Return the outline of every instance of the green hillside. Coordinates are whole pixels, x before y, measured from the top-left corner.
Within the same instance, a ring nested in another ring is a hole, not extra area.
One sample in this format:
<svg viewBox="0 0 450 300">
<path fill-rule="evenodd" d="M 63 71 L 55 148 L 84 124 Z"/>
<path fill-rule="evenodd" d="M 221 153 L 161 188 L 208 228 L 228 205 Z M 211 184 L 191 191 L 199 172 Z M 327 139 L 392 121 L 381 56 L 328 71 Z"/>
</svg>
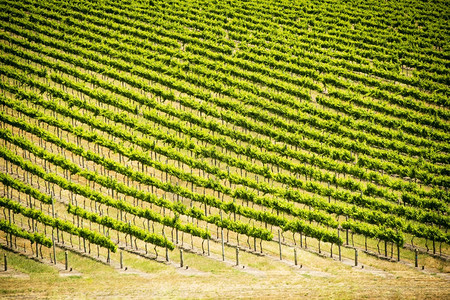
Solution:
<svg viewBox="0 0 450 300">
<path fill-rule="evenodd" d="M 137 1 L 0 1 L 0 206 L 0 245 L 11 262 L 0 291 L 6 294 L 57 297 L 65 285 L 79 284 L 88 297 L 236 298 L 274 298 L 306 296 L 339 298 L 444 298 L 449 295 L 450 269 L 450 192 L 450 72 L 450 3 L 446 1 Z M 160 283 L 151 295 L 134 287 L 156 274 Z M 17 289 L 22 274 L 31 274 L 27 289 Z M 73 274 L 65 270 L 65 250 L 69 254 Z M 109 284 L 114 288 L 111 294 L 102 294 Z M 205 287 L 199 291 L 192 287 L 197 282 Z M 380 285 L 373 284 L 378 275 L 382 277 Z M 126 267 L 133 277 L 122 276 Z M 320 288 L 329 279 L 329 288 Z M 353 290 L 341 285 L 346 281 Z M 47 290 L 36 287 L 51 285 Z"/>
</svg>

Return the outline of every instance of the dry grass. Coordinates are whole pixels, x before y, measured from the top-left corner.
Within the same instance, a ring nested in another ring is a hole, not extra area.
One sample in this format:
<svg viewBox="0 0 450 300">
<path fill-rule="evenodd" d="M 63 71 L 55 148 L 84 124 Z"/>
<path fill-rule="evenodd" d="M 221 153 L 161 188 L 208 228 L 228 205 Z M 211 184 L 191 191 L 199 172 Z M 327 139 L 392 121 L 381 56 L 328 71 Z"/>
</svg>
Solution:
<svg viewBox="0 0 450 300">
<path fill-rule="evenodd" d="M 299 250 L 299 261 L 303 263 L 304 268 L 294 268 L 292 262 L 281 263 L 271 256 L 263 257 L 241 252 L 240 261 L 245 265 L 260 272 L 248 272 L 240 267 L 235 267 L 228 263 L 198 255 L 186 253 L 184 257 L 185 265 L 200 272 L 190 272 L 124 252 L 124 264 L 131 270 L 139 270 L 131 274 L 74 253 L 70 252 L 70 266 L 82 273 L 81 276 L 59 276 L 53 267 L 30 260 L 6 250 L 2 249 L 0 255 L 7 253 L 9 266 L 18 272 L 29 274 L 29 278 L 9 275 L 1 271 L 0 291 L 1 297 L 24 298 L 161 298 L 278 298 L 297 298 L 303 296 L 310 298 L 345 299 L 444 299 L 450 297 L 450 281 L 441 276 L 423 272 L 402 264 L 383 261 L 362 255 L 362 259 L 369 264 L 376 263 L 380 272 L 376 273 L 349 266 L 340 262 L 330 260 L 305 251 Z M 63 251 L 58 249 L 57 259 L 63 261 Z M 227 260 L 232 258 L 230 249 L 226 254 Z M 177 258 L 175 250 L 170 256 Z M 213 248 L 219 247 L 212 242 Z"/>
</svg>

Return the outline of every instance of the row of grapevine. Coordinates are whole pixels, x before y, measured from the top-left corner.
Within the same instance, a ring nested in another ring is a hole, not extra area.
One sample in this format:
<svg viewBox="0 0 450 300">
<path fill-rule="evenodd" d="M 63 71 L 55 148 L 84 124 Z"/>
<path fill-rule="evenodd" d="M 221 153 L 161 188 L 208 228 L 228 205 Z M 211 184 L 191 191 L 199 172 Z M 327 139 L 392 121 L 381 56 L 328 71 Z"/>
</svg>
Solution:
<svg viewBox="0 0 450 300">
<path fill-rule="evenodd" d="M 186 247 L 178 241 L 178 232 L 191 237 L 191 248 L 204 247 L 203 243 L 220 240 L 226 230 L 227 245 L 240 248 L 239 236 L 247 238 L 248 250 L 256 251 L 256 241 L 276 242 L 289 247 L 296 245 L 295 234 L 312 238 L 319 243 L 323 242 L 340 246 L 344 244 L 341 233 L 354 234 L 364 236 L 367 251 L 367 241 L 397 245 L 397 253 L 411 239 L 418 238 L 420 243 L 435 242 L 450 245 L 448 206 L 449 167 L 448 55 L 437 37 L 445 32 L 446 25 L 436 24 L 440 17 L 431 11 L 416 17 L 417 25 L 385 20 L 381 14 L 393 15 L 384 3 L 371 10 L 364 4 L 356 4 L 353 13 L 339 12 L 343 3 L 273 3 L 269 1 L 207 4 L 155 1 L 108 2 L 20 1 L 6 0 L 0 4 L 0 63 L 0 156 L 4 164 L 0 178 L 6 192 L 0 203 L 3 208 L 32 221 L 85 239 L 113 252 L 121 245 L 120 236 L 145 244 L 149 243 L 169 250 Z M 29 232 L 1 219 L 0 230 L 51 247 L 45 233 Z M 52 203 L 61 215 L 72 217 L 72 223 L 44 211 Z M 408 6 L 408 14 L 425 9 L 419 4 L 415 7 Z M 89 230 L 82 223 L 75 226 L 75 218 L 90 222 Z M 24 194 L 31 200 L 23 206 L 20 196 Z M 31 205 L 32 198 L 41 203 L 41 209 Z M 166 237 L 165 229 L 172 230 L 172 239 Z M 249 244 L 250 237 L 254 238 L 254 250 Z M 412 35 L 420 37 L 415 42 L 408 38 Z M 289 231 L 292 239 L 282 235 Z"/>
</svg>

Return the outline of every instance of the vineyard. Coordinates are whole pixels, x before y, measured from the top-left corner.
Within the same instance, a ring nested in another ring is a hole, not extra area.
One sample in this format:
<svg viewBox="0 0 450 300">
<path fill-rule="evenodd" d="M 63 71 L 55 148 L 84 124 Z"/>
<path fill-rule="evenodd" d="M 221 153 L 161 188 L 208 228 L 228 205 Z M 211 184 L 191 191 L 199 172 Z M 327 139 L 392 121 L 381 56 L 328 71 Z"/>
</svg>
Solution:
<svg viewBox="0 0 450 300">
<path fill-rule="evenodd" d="M 203 264 L 254 274 L 271 271 L 253 262 L 262 260 L 274 269 L 287 267 L 292 277 L 327 274 L 328 265 L 356 276 L 358 272 L 389 275 L 390 270 L 403 270 L 414 276 L 434 276 L 423 289 L 436 287 L 428 296 L 449 297 L 450 261 L 450 97 L 449 3 L 445 1 L 369 1 L 365 3 L 341 1 L 180 1 L 123 0 L 119 1 L 1 0 L 0 14 L 0 247 L 48 265 L 63 263 L 63 255 L 78 256 L 112 267 L 109 272 L 131 268 L 142 268 L 146 264 L 165 265 L 171 270 L 205 273 Z M 189 297 L 218 297 L 207 293 Z M 143 260 L 134 266 L 130 265 L 138 257 Z"/>
</svg>

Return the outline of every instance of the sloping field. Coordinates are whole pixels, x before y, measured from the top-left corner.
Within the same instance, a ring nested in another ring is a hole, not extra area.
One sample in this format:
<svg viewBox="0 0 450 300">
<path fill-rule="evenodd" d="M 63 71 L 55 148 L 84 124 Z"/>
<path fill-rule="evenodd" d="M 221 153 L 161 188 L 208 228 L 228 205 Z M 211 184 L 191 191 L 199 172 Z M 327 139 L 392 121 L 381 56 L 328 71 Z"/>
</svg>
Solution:
<svg viewBox="0 0 450 300">
<path fill-rule="evenodd" d="M 0 297 L 125 298 L 300 298 L 450 298 L 450 194 L 450 99 L 449 1 L 181 1 L 32 1 L 0 0 L 0 238 L 2 262 Z"/>
</svg>

